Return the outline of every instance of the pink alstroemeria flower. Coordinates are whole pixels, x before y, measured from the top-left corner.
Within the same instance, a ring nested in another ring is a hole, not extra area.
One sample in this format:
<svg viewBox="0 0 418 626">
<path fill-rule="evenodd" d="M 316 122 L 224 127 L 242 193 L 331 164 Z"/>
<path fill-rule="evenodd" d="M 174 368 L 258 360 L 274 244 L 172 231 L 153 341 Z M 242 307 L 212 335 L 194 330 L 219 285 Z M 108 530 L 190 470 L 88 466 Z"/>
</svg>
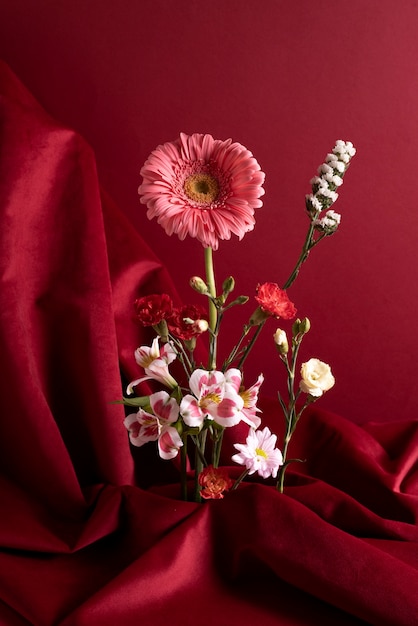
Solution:
<svg viewBox="0 0 418 626">
<path fill-rule="evenodd" d="M 212 419 L 221 426 L 228 427 L 238 424 L 241 420 L 241 413 L 244 403 L 243 399 L 239 395 L 233 385 L 227 382 L 225 375 L 221 372 L 216 370 L 209 372 L 202 369 L 197 369 L 192 374 L 189 381 L 189 385 L 190 389 L 194 395 L 188 394 L 182 399 L 180 406 L 180 412 L 186 424 L 191 427 L 200 427 L 206 418 Z"/>
<path fill-rule="evenodd" d="M 166 391 L 161 391 L 150 395 L 149 399 L 152 413 L 140 409 L 137 413 L 128 415 L 124 420 L 124 424 L 129 433 L 129 438 L 133 446 L 139 447 L 150 441 L 154 441 L 158 440 L 158 444 L 160 456 L 164 459 L 169 459 L 174 458 L 177 454 L 179 449 L 183 444 L 177 430 L 171 426 L 179 418 L 179 406 L 176 400 L 170 397 Z"/>
<path fill-rule="evenodd" d="M 257 429 L 261 423 L 261 419 L 255 414 L 261 410 L 257 407 L 258 395 L 260 387 L 264 380 L 264 376 L 260 374 L 256 383 L 247 389 L 241 387 L 242 378 L 242 374 L 240 370 L 232 368 L 225 372 L 225 376 L 227 383 L 231 384 L 235 390 L 243 400 L 243 407 L 241 411 L 241 420 L 248 424 L 252 428 Z"/>
<path fill-rule="evenodd" d="M 130 383 L 127 388 L 127 395 L 131 394 L 135 386 L 146 380 L 155 380 L 163 384 L 168 387 L 173 389 L 178 386 L 177 382 L 171 375 L 168 369 L 168 365 L 177 358 L 176 352 L 170 343 L 165 343 L 160 349 L 159 344 L 159 336 L 153 340 L 152 346 L 142 346 L 135 351 L 135 359 L 138 365 L 144 368 L 146 376 L 135 380 Z"/>
</svg>

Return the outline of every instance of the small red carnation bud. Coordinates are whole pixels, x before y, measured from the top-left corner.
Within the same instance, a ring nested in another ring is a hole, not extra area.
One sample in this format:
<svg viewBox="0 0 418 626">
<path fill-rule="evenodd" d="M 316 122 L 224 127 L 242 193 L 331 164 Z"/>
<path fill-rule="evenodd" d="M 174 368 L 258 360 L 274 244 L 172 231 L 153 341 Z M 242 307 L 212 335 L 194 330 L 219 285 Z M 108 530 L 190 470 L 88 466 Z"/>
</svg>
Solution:
<svg viewBox="0 0 418 626">
<path fill-rule="evenodd" d="M 153 294 L 135 300 L 134 305 L 137 321 L 144 326 L 156 326 L 163 320 L 168 318 L 172 314 L 173 308 L 172 298 L 167 294 Z"/>
<path fill-rule="evenodd" d="M 198 336 L 203 332 L 205 332 L 208 328 L 207 312 L 202 307 L 198 307 L 194 305 L 186 305 L 179 309 L 173 310 L 173 314 L 167 321 L 169 332 L 177 338 L 188 341 Z"/>
</svg>

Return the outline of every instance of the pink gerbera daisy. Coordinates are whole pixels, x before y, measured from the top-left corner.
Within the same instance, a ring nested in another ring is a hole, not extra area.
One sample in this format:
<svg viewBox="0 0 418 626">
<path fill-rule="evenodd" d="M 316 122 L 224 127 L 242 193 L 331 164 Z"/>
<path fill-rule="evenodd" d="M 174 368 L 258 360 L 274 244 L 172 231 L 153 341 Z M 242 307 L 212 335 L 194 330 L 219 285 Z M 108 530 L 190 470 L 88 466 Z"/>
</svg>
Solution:
<svg viewBox="0 0 418 626">
<path fill-rule="evenodd" d="M 189 136 L 181 132 L 179 139 L 159 146 L 152 152 L 141 170 L 143 181 L 138 190 L 141 196 L 141 202 L 148 207 L 147 215 L 149 219 L 156 218 L 168 235 L 177 234 L 182 241 L 188 235 L 198 239 L 205 247 L 218 248 L 219 240 L 230 239 L 232 233 L 242 239 L 246 232 L 251 231 L 255 224 L 254 209 L 263 206 L 260 198 L 264 193 L 263 184 L 265 176 L 252 153 L 243 146 L 229 139 L 225 141 L 216 140 L 209 134 L 194 134 Z"/>
</svg>

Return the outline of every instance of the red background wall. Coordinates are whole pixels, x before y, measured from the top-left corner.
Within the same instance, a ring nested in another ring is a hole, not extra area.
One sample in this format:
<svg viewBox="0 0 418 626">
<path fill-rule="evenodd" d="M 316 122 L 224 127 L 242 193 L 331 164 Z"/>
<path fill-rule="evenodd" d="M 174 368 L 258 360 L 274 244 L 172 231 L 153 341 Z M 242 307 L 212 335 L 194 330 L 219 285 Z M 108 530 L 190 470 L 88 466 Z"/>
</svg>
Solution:
<svg viewBox="0 0 418 626">
<path fill-rule="evenodd" d="M 412 0 L 324 0 L 289 2 L 282 0 L 124 0 L 120 2 L 109 0 L 2 0 L 0 10 L 0 54 L 52 116 L 82 133 L 95 150 L 101 183 L 171 271 L 185 301 L 197 298 L 186 284 L 190 275 L 203 272 L 203 250 L 199 243 L 168 238 L 157 224 L 148 221 L 138 199 L 139 170 L 150 151 L 160 143 L 177 138 L 179 132 L 207 132 L 220 139 L 233 138 L 253 151 L 267 177 L 264 207 L 258 211 L 256 229 L 241 242 L 224 242 L 216 256 L 218 278 L 234 274 L 239 292 L 252 295 L 258 282 L 272 281 L 284 283 L 298 255 L 305 235 L 304 195 L 309 192 L 309 181 L 336 139 L 351 140 L 358 149 L 334 209 L 344 214 L 339 232 L 315 250 L 290 293 L 301 316 L 309 316 L 313 324 L 301 356 L 315 356 L 330 363 L 338 383 L 321 401 L 321 405 L 355 421 L 402 419 L 416 416 L 416 368 L 418 292 L 416 276 L 418 141 L 418 3 Z M 248 373 L 248 383 L 262 370 L 266 376 L 265 393 L 274 394 L 282 373 L 270 338 L 276 327 L 272 322 L 255 354 Z M 227 331 L 234 332 L 233 323 L 226 321 Z"/>
</svg>

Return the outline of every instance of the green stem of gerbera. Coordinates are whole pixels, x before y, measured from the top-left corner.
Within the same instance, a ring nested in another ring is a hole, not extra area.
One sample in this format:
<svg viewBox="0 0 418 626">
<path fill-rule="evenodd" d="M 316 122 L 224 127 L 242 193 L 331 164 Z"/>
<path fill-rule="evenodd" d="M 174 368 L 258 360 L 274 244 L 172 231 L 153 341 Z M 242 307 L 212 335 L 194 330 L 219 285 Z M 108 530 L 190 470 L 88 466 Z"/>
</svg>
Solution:
<svg viewBox="0 0 418 626">
<path fill-rule="evenodd" d="M 212 250 L 211 246 L 204 249 L 206 280 L 208 291 L 211 297 L 209 299 L 209 319 L 210 339 L 209 371 L 210 370 L 216 369 L 216 352 L 217 338 L 216 333 L 218 312 L 213 299 L 216 298 L 216 289 Z"/>
</svg>

